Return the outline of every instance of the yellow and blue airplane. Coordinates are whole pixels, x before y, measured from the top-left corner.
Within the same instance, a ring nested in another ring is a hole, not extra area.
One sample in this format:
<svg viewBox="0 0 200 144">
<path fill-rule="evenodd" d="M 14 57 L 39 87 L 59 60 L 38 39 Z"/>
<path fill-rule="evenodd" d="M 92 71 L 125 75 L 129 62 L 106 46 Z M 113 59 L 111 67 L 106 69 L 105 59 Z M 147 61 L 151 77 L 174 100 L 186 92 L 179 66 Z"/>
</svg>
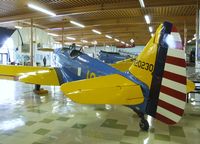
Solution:
<svg viewBox="0 0 200 144">
<path fill-rule="evenodd" d="M 144 115 L 149 115 L 169 125 L 178 123 L 183 114 L 185 106 L 187 91 L 193 90 L 193 85 L 191 84 L 190 89 L 185 88 L 187 84 L 186 73 L 185 52 L 184 52 L 180 35 L 174 25 L 168 22 L 165 22 L 160 25 L 154 35 L 147 44 L 144 49 L 134 62 L 133 60 L 129 69 L 125 68 L 126 62 L 119 62 L 113 67 L 89 56 L 76 49 L 58 49 L 54 51 L 56 56 L 56 67 L 42 67 L 18 66 L 0 65 L 0 78 L 8 78 L 31 84 L 44 85 L 59 85 L 63 93 L 77 103 L 86 104 L 115 104 L 124 105 L 136 112 L 141 119 L 139 125 L 142 130 L 148 130 L 149 125 Z M 124 73 L 123 71 L 127 69 Z"/>
</svg>

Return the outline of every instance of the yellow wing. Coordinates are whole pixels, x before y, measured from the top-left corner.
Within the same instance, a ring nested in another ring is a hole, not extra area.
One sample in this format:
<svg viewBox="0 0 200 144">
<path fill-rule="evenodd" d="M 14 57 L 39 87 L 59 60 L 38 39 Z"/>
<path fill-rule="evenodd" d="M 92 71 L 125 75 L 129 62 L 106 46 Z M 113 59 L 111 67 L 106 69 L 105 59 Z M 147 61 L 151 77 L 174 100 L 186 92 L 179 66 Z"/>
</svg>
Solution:
<svg viewBox="0 0 200 144">
<path fill-rule="evenodd" d="M 33 84 L 48 85 L 60 85 L 59 82 L 57 75 L 57 74 L 54 68 L 38 67 L 26 66 L 22 66 L 4 65 L 0 65 L 0 78 L 2 79 L 6 79 L 19 80 L 19 81 Z"/>
<path fill-rule="evenodd" d="M 87 104 L 114 104 L 133 105 L 142 103 L 144 99 L 142 91 L 139 85 L 136 84 L 122 76 L 117 74 L 112 74 L 114 75 L 103 76 L 95 78 L 77 81 L 66 83 L 62 85 L 61 84 L 61 89 L 67 97 L 78 103 Z"/>
<path fill-rule="evenodd" d="M 187 79 L 187 83 L 186 87 L 187 89 L 187 93 L 188 93 L 195 90 L 195 85 L 191 80 Z"/>
<path fill-rule="evenodd" d="M 55 50 L 52 48 L 40 48 L 36 50 L 47 52 L 53 52 Z"/>
</svg>

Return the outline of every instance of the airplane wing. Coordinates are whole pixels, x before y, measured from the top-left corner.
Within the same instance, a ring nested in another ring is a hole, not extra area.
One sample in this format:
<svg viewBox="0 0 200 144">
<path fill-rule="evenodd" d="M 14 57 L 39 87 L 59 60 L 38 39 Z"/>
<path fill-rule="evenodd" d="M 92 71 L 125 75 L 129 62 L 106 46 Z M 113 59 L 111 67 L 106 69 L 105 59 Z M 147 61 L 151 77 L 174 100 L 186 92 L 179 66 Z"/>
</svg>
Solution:
<svg viewBox="0 0 200 144">
<path fill-rule="evenodd" d="M 54 49 L 52 48 L 39 48 L 36 50 L 40 51 L 49 52 L 54 52 Z"/>
<path fill-rule="evenodd" d="M 47 85 L 60 85 L 59 82 L 56 71 L 54 68 L 41 67 L 23 66 L 5 65 L 0 65 L 0 79 L 4 79 L 17 80 L 23 82 L 34 84 Z"/>
<path fill-rule="evenodd" d="M 187 93 L 189 93 L 195 90 L 195 86 L 194 82 L 190 81 L 192 80 L 187 79 L 187 86 L 186 84 Z"/>
<path fill-rule="evenodd" d="M 131 58 L 124 60 L 116 62 L 116 63 L 110 65 L 120 71 L 124 72 L 129 70 L 129 69 L 133 63 L 133 62 L 132 58 Z"/>
<path fill-rule="evenodd" d="M 98 77 L 90 79 L 83 80 L 66 83 L 61 85 L 61 89 L 67 97 L 68 97 L 74 101 L 79 103 L 86 104 L 114 104 L 133 105 L 142 103 L 144 99 L 142 91 L 140 86 L 124 77 L 118 74 L 113 74 L 111 75 Z"/>
</svg>

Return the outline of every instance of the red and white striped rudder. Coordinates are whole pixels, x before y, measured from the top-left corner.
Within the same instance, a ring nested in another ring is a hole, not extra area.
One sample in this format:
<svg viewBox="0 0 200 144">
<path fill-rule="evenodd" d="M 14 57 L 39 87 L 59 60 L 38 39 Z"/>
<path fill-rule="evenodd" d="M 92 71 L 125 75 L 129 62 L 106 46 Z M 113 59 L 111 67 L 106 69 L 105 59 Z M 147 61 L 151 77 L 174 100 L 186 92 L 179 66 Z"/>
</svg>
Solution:
<svg viewBox="0 0 200 144">
<path fill-rule="evenodd" d="M 181 118 L 184 112 L 185 105 L 186 101 L 186 71 L 185 52 L 184 52 L 180 35 L 174 25 L 166 21 L 163 25 L 163 29 L 161 33 L 159 42 L 157 55 L 156 59 L 154 72 L 152 74 L 153 76 L 151 84 L 149 100 L 146 109 L 146 113 L 165 123 L 170 124 L 176 124 Z"/>
</svg>

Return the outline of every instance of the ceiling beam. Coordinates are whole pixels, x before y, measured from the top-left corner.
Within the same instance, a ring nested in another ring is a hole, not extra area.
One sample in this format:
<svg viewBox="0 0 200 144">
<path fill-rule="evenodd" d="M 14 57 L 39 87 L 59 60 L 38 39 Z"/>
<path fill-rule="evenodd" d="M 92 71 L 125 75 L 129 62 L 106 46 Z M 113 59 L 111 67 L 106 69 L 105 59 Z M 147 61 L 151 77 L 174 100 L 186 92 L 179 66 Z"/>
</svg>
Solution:
<svg viewBox="0 0 200 144">
<path fill-rule="evenodd" d="M 87 27 L 98 27 L 108 25 L 119 25 L 123 24 L 132 25 L 137 25 L 146 24 L 144 18 L 145 17 L 138 16 L 140 17 L 128 18 L 124 17 L 120 18 L 108 19 L 101 19 L 93 21 L 88 20 L 86 21 L 81 21 L 81 23 L 85 25 L 87 29 Z M 195 16 L 169 16 L 167 17 L 152 17 L 152 24 L 159 24 L 165 21 L 169 21 L 174 23 L 177 24 L 184 24 L 185 21 L 187 25 L 190 25 L 195 24 Z M 49 28 L 61 28 L 63 24 L 63 22 L 56 22 L 54 23 L 49 23 L 51 24 L 45 23 L 42 24 Z M 79 29 L 81 28 L 76 27 L 68 21 L 66 22 L 64 22 L 64 27 L 67 27 L 68 29 L 72 28 Z M 37 23 L 37 21 L 34 22 Z M 38 22 L 39 24 L 39 21 Z"/>
<path fill-rule="evenodd" d="M 68 8 L 56 10 L 53 11 L 57 14 L 57 17 L 69 17 L 82 14 L 96 12 L 101 12 L 115 10 L 119 10 L 134 9 L 145 10 L 142 8 L 140 8 L 140 6 L 138 2 L 137 1 L 127 0 L 125 1 L 121 1 L 117 3 L 106 3 L 102 4 L 85 6 L 79 7 Z M 33 12 L 35 13 L 30 12 L 29 13 L 18 15 L 11 16 L 7 15 L 7 16 L 0 17 L 0 22 L 4 22 L 22 20 L 29 19 L 31 18 L 36 19 L 40 19 L 49 17 L 50 16 L 37 12 Z M 166 7 L 174 7 L 169 5 Z M 187 5 L 183 5 L 180 3 L 181 6 L 185 6 Z M 193 6 L 196 6 L 194 3 Z M 151 8 L 155 8 L 154 6 Z M 149 7 L 146 9 L 150 8 L 151 7 Z M 27 8 L 28 10 L 28 7 Z"/>
</svg>

